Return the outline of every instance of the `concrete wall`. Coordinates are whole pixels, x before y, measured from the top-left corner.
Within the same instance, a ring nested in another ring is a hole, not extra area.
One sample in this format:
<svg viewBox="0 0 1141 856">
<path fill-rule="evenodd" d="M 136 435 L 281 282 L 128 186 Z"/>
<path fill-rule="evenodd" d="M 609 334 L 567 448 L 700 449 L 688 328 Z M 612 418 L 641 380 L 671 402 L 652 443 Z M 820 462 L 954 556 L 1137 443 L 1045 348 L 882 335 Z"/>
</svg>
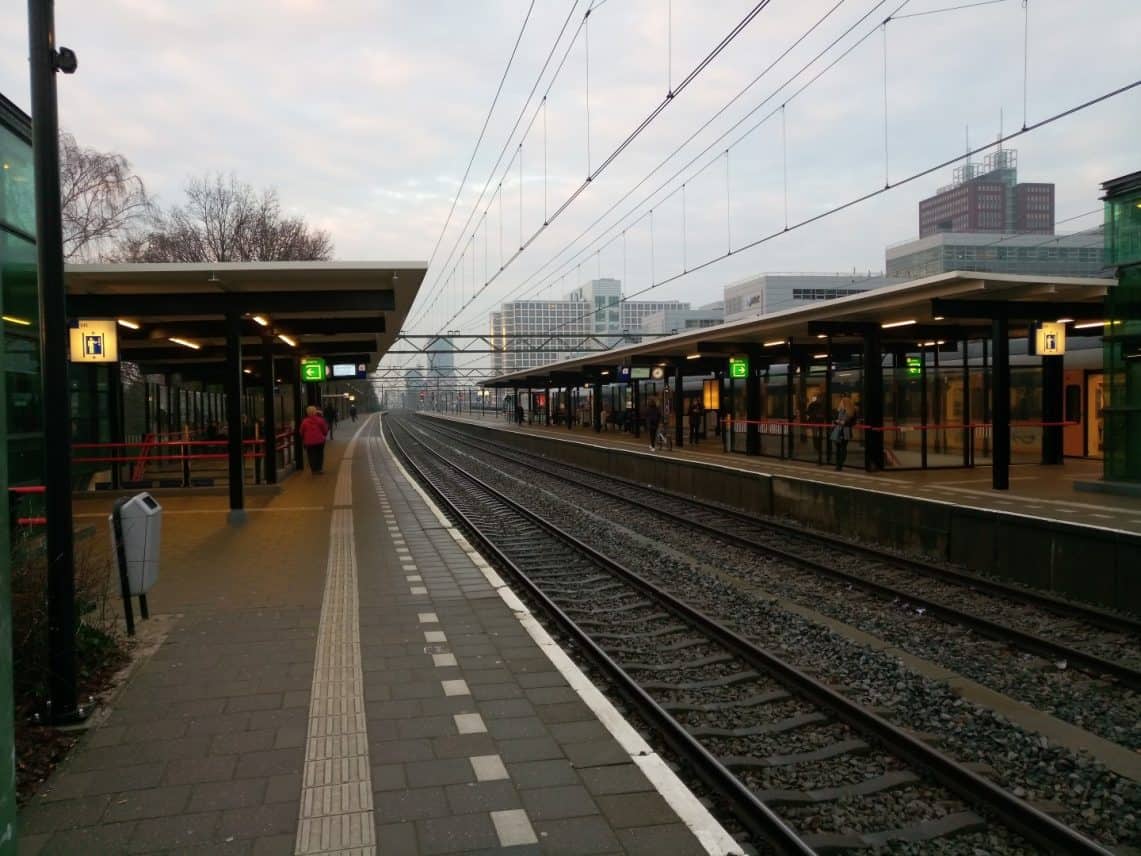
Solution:
<svg viewBox="0 0 1141 856">
<path fill-rule="evenodd" d="M 557 460 L 761 514 L 781 516 L 839 535 L 860 538 L 890 547 L 908 549 L 950 561 L 978 572 L 1100 605 L 1141 613 L 1141 536 L 1075 524 L 867 490 L 808 479 L 742 471 L 728 467 L 661 456 L 640 455 L 624 449 L 589 445 L 590 435 L 580 429 L 561 438 L 518 433 L 511 438 L 520 448 Z M 466 425 L 467 430 L 502 441 L 501 425 Z"/>
</svg>

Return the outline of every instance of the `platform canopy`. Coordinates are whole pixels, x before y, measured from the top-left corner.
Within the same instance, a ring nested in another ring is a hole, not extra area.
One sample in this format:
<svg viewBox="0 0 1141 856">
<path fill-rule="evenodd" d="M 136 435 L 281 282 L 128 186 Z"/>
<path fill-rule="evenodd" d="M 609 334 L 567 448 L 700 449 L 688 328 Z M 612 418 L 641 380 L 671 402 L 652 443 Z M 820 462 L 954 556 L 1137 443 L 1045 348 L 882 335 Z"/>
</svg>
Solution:
<svg viewBox="0 0 1141 856">
<path fill-rule="evenodd" d="M 112 264 L 74 264 L 65 270 L 70 318 L 118 318 L 121 358 L 142 364 L 145 370 L 192 372 L 196 366 L 226 359 L 225 317 L 236 314 L 240 318 L 242 346 L 257 346 L 257 354 L 269 345 L 277 357 L 319 356 L 351 362 L 366 362 L 371 370 L 394 341 L 423 280 L 427 263 L 411 261 L 381 262 L 308 262 Z"/>
<path fill-rule="evenodd" d="M 499 376 L 483 384 L 489 387 L 525 387 L 611 379 L 616 365 L 684 361 L 696 371 L 722 364 L 727 357 L 742 352 L 758 352 L 778 358 L 792 350 L 821 350 L 822 340 L 829 340 L 833 348 L 859 347 L 868 335 L 874 332 L 884 349 L 928 347 L 990 336 L 994 319 L 1006 318 L 1012 336 L 1024 334 L 1031 322 L 1070 319 L 1078 323 L 1103 320 L 1105 294 L 1117 284 L 1113 279 L 960 272 L 952 272 L 707 328 Z M 1077 330 L 1100 336 L 1100 326 Z"/>
</svg>

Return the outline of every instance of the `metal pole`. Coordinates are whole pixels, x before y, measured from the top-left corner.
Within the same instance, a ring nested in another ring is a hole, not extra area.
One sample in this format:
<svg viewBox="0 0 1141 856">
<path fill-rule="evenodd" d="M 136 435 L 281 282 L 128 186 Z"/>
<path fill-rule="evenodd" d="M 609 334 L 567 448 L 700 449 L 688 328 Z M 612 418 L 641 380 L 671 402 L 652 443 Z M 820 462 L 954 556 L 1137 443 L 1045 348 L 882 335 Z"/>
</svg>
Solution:
<svg viewBox="0 0 1141 856">
<path fill-rule="evenodd" d="M 44 469 L 48 590 L 49 696 L 48 718 L 55 722 L 71 721 L 82 716 L 77 704 L 76 627 L 73 527 L 71 500 L 71 426 L 67 315 L 63 260 L 58 138 L 59 134 L 55 71 L 75 72 L 74 54 L 66 49 L 55 50 L 54 0 L 28 0 L 28 16 L 36 209 L 41 374 L 43 394 Z"/>
<path fill-rule="evenodd" d="M 993 319 L 992 325 L 993 364 L 992 449 L 992 487 L 997 490 L 1009 489 L 1010 443 L 1010 400 L 1009 321 L 1004 315 Z"/>
<path fill-rule="evenodd" d="M 108 416 L 111 447 L 111 455 L 113 459 L 111 471 L 111 487 L 116 490 L 121 487 L 121 466 L 118 460 L 121 456 L 123 450 L 120 445 L 124 442 L 123 398 L 120 362 L 108 364 Z"/>
<path fill-rule="evenodd" d="M 301 437 L 297 427 L 303 417 L 304 408 L 303 404 L 301 384 L 300 364 L 297 358 L 290 360 L 290 370 L 292 374 L 293 425 L 294 445 L 293 461 L 294 465 L 294 471 L 300 470 L 304 465 L 304 450 Z"/>
<path fill-rule="evenodd" d="M 226 364 L 224 369 L 228 434 L 228 463 L 230 508 L 228 521 L 235 526 L 245 522 L 246 516 L 244 509 L 244 482 L 243 435 L 241 418 L 242 398 L 241 317 L 237 312 L 229 312 L 226 316 Z"/>
<path fill-rule="evenodd" d="M 674 434 L 675 446 L 679 449 L 683 447 L 685 422 L 688 416 L 683 412 L 684 406 L 683 373 L 683 366 L 680 362 L 675 367 L 674 413 L 675 419 Z"/>
<path fill-rule="evenodd" d="M 928 469 L 928 432 L 927 427 L 930 422 L 928 415 L 928 400 L 926 356 L 926 349 L 921 344 L 920 349 L 920 374 L 921 396 L 921 469 Z"/>
<path fill-rule="evenodd" d="M 263 338 L 262 367 L 262 388 L 264 413 L 263 420 L 263 436 L 264 446 L 263 469 L 266 484 L 277 484 L 277 456 L 276 435 L 277 429 L 275 407 L 275 381 L 273 347 L 273 339 L 267 336 Z"/>
<path fill-rule="evenodd" d="M 962 381 L 963 389 L 962 393 L 963 453 L 963 467 L 973 466 L 973 452 L 972 448 L 973 432 L 970 427 L 971 417 L 971 391 L 969 359 L 968 355 L 969 347 L 969 340 L 964 339 L 962 343 Z"/>
</svg>

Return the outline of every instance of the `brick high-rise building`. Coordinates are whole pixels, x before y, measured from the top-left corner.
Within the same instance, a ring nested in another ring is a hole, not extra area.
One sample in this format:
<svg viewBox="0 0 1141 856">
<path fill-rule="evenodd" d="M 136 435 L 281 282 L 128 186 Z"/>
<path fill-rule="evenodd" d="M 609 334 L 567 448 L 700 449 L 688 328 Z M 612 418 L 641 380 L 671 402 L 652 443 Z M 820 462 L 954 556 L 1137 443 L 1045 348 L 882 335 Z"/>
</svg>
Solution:
<svg viewBox="0 0 1141 856">
<path fill-rule="evenodd" d="M 1017 151 L 1009 149 L 1000 149 L 987 156 L 981 165 L 968 162 L 954 171 L 954 183 L 919 204 L 919 238 L 940 233 L 1054 234 L 1054 185 L 1047 183 L 1017 183 Z"/>
</svg>

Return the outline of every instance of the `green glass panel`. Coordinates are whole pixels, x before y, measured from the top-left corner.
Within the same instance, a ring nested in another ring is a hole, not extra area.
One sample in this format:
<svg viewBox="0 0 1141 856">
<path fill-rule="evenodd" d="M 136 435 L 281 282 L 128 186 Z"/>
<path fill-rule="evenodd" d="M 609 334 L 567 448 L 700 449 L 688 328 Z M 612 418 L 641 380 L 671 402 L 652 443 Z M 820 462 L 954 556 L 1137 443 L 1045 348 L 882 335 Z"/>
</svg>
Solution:
<svg viewBox="0 0 1141 856">
<path fill-rule="evenodd" d="M 0 127 L 0 224 L 33 235 L 35 228 L 34 187 L 31 149 L 26 142 L 4 127 Z"/>
</svg>

